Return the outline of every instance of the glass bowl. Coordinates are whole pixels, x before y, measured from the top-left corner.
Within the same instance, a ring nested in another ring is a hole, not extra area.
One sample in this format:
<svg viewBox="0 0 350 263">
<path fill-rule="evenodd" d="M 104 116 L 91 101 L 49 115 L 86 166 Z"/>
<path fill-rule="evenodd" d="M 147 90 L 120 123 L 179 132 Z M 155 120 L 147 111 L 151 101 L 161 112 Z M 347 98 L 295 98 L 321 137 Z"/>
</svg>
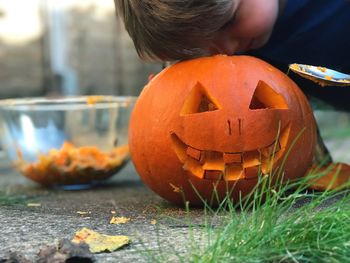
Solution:
<svg viewBox="0 0 350 263">
<path fill-rule="evenodd" d="M 0 121 L 1 141 L 3 149 L 18 171 L 28 178 L 47 187 L 62 187 L 69 189 L 89 187 L 117 173 L 129 160 L 128 141 L 128 128 L 130 116 L 137 97 L 93 96 L 82 96 L 80 97 L 11 99 L 0 100 Z"/>
</svg>

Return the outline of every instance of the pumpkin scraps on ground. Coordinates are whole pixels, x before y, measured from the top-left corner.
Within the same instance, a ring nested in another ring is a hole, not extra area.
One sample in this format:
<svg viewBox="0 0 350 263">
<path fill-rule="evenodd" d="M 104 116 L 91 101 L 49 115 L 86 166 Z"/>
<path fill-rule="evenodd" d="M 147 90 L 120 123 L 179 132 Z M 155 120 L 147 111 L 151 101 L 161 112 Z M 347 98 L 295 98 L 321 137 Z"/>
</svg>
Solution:
<svg viewBox="0 0 350 263">
<path fill-rule="evenodd" d="M 30 207 L 39 207 L 42 205 L 39 203 L 27 203 L 27 206 Z"/>
<path fill-rule="evenodd" d="M 113 216 L 110 221 L 110 224 L 124 224 L 130 221 L 130 218 L 124 217 L 117 217 Z"/>
<path fill-rule="evenodd" d="M 127 145 L 115 147 L 109 152 L 105 152 L 94 146 L 87 146 L 77 147 L 66 141 L 60 149 L 52 149 L 46 154 L 39 154 L 37 162 L 29 163 L 23 160 L 21 152 L 18 151 L 19 162 L 15 164 L 23 175 L 43 185 L 48 186 L 59 184 L 65 185 L 74 184 L 81 184 L 88 183 L 94 180 L 101 180 L 107 178 L 112 175 L 126 162 L 129 151 Z"/>
<path fill-rule="evenodd" d="M 93 253 L 107 252 L 111 252 L 116 250 L 130 243 L 130 240 L 128 236 L 112 236 L 103 234 L 99 234 L 99 233 L 87 228 L 83 228 L 76 232 L 72 240 L 72 242 L 77 244 L 84 243 L 89 246 L 89 250 Z"/>
</svg>

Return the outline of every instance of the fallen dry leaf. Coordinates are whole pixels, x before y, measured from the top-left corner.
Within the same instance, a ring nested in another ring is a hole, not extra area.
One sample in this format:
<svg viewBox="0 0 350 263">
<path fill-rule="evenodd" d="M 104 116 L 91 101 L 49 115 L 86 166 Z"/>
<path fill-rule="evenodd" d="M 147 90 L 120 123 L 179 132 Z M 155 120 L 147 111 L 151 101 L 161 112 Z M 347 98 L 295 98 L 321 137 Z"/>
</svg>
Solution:
<svg viewBox="0 0 350 263">
<path fill-rule="evenodd" d="M 74 238 L 73 236 L 72 242 L 78 244 L 82 242 L 86 243 L 89 247 L 89 250 L 93 253 L 106 252 L 104 251 L 110 252 L 114 251 L 130 243 L 130 240 L 128 236 L 112 236 L 101 234 L 87 228 L 82 228 L 82 229 L 76 232 Z"/>
<path fill-rule="evenodd" d="M 42 205 L 39 203 L 27 203 L 27 206 L 30 207 L 39 207 Z"/>
<path fill-rule="evenodd" d="M 124 224 L 130 221 L 130 218 L 122 217 L 117 217 L 113 216 L 110 221 L 110 224 Z"/>
<path fill-rule="evenodd" d="M 80 215 L 84 215 L 91 214 L 90 210 L 89 212 L 81 211 L 77 211 L 76 213 Z"/>
<path fill-rule="evenodd" d="M 175 184 L 170 183 L 168 184 L 172 187 L 173 191 L 173 192 L 180 193 L 182 192 L 182 189 L 180 187 L 173 185 Z"/>
</svg>

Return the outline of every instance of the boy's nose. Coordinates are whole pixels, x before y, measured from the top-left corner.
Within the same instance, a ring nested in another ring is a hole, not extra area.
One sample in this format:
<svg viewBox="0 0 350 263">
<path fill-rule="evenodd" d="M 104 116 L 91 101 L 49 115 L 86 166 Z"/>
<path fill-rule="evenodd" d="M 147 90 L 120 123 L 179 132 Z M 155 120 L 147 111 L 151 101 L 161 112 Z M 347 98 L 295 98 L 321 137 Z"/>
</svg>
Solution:
<svg viewBox="0 0 350 263">
<path fill-rule="evenodd" d="M 239 41 L 236 39 L 231 37 L 227 34 L 220 34 L 215 38 L 210 48 L 210 51 L 212 54 L 222 54 L 231 55 L 235 54 L 239 46 Z M 212 53 L 211 51 L 215 51 L 213 52 Z"/>
</svg>

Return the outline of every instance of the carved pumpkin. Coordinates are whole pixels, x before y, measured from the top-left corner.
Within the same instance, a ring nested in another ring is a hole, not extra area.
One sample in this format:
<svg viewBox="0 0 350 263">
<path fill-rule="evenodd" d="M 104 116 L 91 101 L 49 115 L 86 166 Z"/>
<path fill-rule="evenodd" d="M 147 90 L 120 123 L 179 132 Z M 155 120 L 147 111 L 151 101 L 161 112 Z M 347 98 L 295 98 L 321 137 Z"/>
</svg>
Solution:
<svg viewBox="0 0 350 263">
<path fill-rule="evenodd" d="M 184 202 L 183 197 L 192 204 L 201 204 L 197 191 L 203 199 L 210 200 L 215 187 L 220 198 L 224 197 L 228 188 L 235 186 L 231 197 L 237 201 L 239 197 L 248 194 L 257 184 L 259 173 L 271 176 L 275 170 L 280 168 L 283 162 L 284 179 L 292 179 L 302 176 L 311 165 L 316 141 L 315 123 L 311 109 L 305 97 L 294 82 L 276 68 L 256 58 L 247 56 L 225 56 L 221 55 L 181 62 L 168 67 L 150 81 L 141 94 L 135 106 L 130 125 L 129 142 L 132 160 L 138 172 L 145 183 L 162 197 L 176 203 Z M 292 143 L 299 134 L 300 136 L 292 148 Z"/>
</svg>

